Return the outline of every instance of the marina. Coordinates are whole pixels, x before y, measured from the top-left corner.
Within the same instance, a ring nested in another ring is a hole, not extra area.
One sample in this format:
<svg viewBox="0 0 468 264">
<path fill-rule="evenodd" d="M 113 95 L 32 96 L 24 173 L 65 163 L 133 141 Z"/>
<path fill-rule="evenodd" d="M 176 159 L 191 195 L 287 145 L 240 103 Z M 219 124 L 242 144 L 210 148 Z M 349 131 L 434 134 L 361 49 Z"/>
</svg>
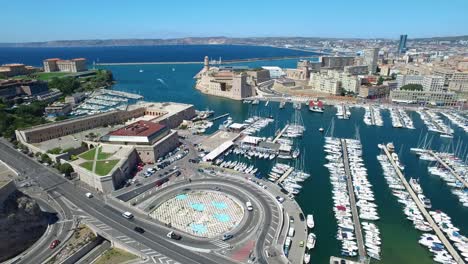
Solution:
<svg viewBox="0 0 468 264">
<path fill-rule="evenodd" d="M 440 134 L 441 137 L 449 138 L 453 138 L 453 129 L 443 122 L 443 121 L 435 112 L 431 111 L 421 110 L 419 110 L 415 112 L 417 112 L 426 125 L 429 131 L 435 132 Z"/>
<path fill-rule="evenodd" d="M 415 128 L 411 119 L 407 114 L 405 110 L 401 108 L 389 108 L 389 109 L 391 116 L 392 122 L 392 126 L 396 128 L 400 128 L 415 129 Z"/>
<path fill-rule="evenodd" d="M 415 191 L 408 182 L 396 164 L 391 154 L 393 144 L 388 144 L 386 145 L 380 144 L 379 147 L 385 154 L 389 162 L 392 166 L 401 183 L 411 199 L 412 199 L 412 203 L 410 203 L 409 207 L 406 207 L 405 212 L 415 220 L 421 225 L 426 226 L 425 232 L 432 230 L 436 233 L 436 235 L 440 240 L 444 247 L 447 251 L 435 252 L 434 260 L 441 258 L 445 260 L 442 262 L 438 261 L 436 262 L 443 263 L 464 263 L 458 252 L 457 252 L 431 216 L 422 202 Z M 411 209 L 411 204 L 415 204 L 418 211 Z M 397 195 L 403 197 L 405 193 L 398 193 L 397 191 Z M 418 222 L 424 219 L 428 222 Z M 424 239 L 427 236 L 423 236 Z M 432 229 L 426 227 L 428 226 Z M 451 257 L 448 256 L 449 253 Z"/>
<path fill-rule="evenodd" d="M 375 151 L 375 145 L 384 140 L 393 141 L 400 151 L 401 144 L 405 146 L 398 154 L 400 160 L 404 161 L 405 173 L 419 179 L 421 185 L 435 186 L 431 188 L 424 188 L 424 195 L 431 200 L 434 208 L 439 208 L 452 217 L 453 223 L 463 231 L 467 229 L 462 219 L 467 216 L 451 192 L 446 186 L 442 189 L 437 185 L 441 180 L 437 177 L 429 178 L 427 164 L 417 162 L 417 157 L 409 152 L 411 147 L 416 147 L 420 133 L 425 134 L 428 130 L 414 110 L 405 110 L 412 119 L 416 130 L 392 128 L 389 110 L 380 110 L 384 126 L 367 125 L 363 122 L 365 112 L 363 108 L 350 107 L 353 118 L 349 120 L 338 120 L 333 106 L 329 107 L 326 101 L 323 114 L 314 113 L 304 106 L 301 110 L 294 109 L 287 99 L 268 99 L 269 103 L 256 105 L 233 102 L 206 96 L 190 89 L 190 81 L 184 86 L 168 81 L 168 85 L 177 86 L 185 92 L 182 101 L 192 103 L 199 109 L 205 109 L 207 104 L 218 115 L 229 112 L 233 123 L 242 124 L 247 119 L 255 115 L 274 119 L 274 122 L 250 136 L 262 138 L 262 145 L 275 139 L 276 144 L 292 144 L 291 150 L 300 149 L 301 154 L 297 160 L 305 159 L 304 165 L 296 167 L 302 171 L 313 172 L 313 180 L 306 180 L 301 183 L 302 188 L 288 188 L 297 193 L 294 198 L 301 206 L 305 215 L 313 213 L 315 225 L 313 232 L 318 239 L 313 250 L 308 251 L 311 263 L 327 263 L 332 255 L 340 255 L 342 248 L 342 242 L 336 238 L 337 232 L 335 214 L 329 215 L 330 207 L 336 208 L 331 190 L 332 186 L 327 168 L 322 166 L 327 160 L 322 150 L 327 142 L 318 129 L 327 127 L 335 118 L 335 136 L 342 138 L 353 138 L 355 131 L 354 127 L 359 127 L 362 141 L 363 162 L 368 170 L 368 179 L 373 189 L 380 219 L 375 226 L 363 227 L 372 221 L 360 219 L 365 247 L 366 237 L 375 238 L 375 234 L 380 234 L 383 239 L 381 246 L 380 263 L 433 263 L 431 253 L 419 245 L 420 234 L 411 226 L 408 230 L 407 223 L 400 220 L 405 216 L 395 199 L 388 201 L 387 192 L 382 189 L 385 179 L 378 177 L 382 172 L 377 159 L 372 155 Z M 262 158 L 257 154 L 248 159 L 247 155 L 234 153 L 241 152 L 240 141 L 227 156 L 220 156 L 225 161 L 246 163 L 248 169 L 252 164 L 257 171 L 246 175 L 255 179 L 258 172 L 267 181 L 273 168 L 278 162 L 296 168 L 295 159 Z M 278 130 L 286 135 L 286 125 L 294 124 L 295 111 L 302 112 L 304 130 L 302 137 L 291 138 L 276 134 Z M 433 149 L 438 149 L 452 140 L 434 138 L 425 142 Z M 161 89 L 161 100 L 174 101 L 179 95 L 172 95 Z M 211 133 L 224 123 L 225 119 L 213 121 L 214 125 L 201 135 Z M 168 74 L 180 74 L 184 68 L 189 71 L 191 65 L 180 65 L 175 73 L 168 69 Z M 127 68 L 113 67 L 117 80 Z M 454 140 L 463 140 L 464 136 L 457 127 L 454 133 Z M 262 150 L 260 143 L 251 150 L 253 154 Z M 133 91 L 139 87 L 127 88 L 118 84 L 116 88 Z M 147 90 L 145 96 L 151 98 L 153 91 Z M 155 66 L 161 71 L 165 71 L 163 65 Z M 141 75 L 149 74 L 150 70 L 146 69 Z M 199 71 L 199 67 L 193 67 L 193 72 Z M 372 231 L 368 236 L 366 233 L 366 228 Z M 344 257 L 356 261 L 357 257 Z M 292 246 L 300 241 L 291 241 Z M 294 172 L 287 177 L 292 179 Z M 345 213 L 351 213 L 350 207 Z M 217 141 L 218 146 L 224 141 Z M 352 234 L 355 242 L 356 235 Z M 166 80 L 170 77 L 161 77 Z M 366 250 L 368 256 L 370 251 Z"/>
<path fill-rule="evenodd" d="M 375 106 L 364 106 L 365 112 L 363 122 L 367 125 L 383 126 L 383 122 L 381 114 L 380 108 Z"/>
</svg>

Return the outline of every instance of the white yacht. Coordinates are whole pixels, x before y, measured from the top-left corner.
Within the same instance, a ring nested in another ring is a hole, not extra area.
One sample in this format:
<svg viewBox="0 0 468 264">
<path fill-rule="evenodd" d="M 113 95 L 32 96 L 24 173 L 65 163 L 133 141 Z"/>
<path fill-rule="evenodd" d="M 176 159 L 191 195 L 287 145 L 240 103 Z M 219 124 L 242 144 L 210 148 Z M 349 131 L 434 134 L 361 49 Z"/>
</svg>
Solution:
<svg viewBox="0 0 468 264">
<path fill-rule="evenodd" d="M 307 216 L 306 223 L 307 221 L 307 226 L 312 229 L 312 227 L 313 229 L 315 225 L 313 216 L 312 214 L 308 214 Z"/>
<path fill-rule="evenodd" d="M 313 249 L 315 247 L 316 239 L 316 235 L 314 233 L 310 233 L 308 236 L 306 246 L 309 249 Z"/>
</svg>

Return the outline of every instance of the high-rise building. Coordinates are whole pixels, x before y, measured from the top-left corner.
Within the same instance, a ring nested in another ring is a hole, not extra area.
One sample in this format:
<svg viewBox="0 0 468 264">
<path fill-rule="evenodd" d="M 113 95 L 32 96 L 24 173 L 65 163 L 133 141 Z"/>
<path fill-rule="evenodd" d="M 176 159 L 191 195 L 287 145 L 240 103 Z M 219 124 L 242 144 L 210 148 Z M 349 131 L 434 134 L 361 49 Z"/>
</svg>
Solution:
<svg viewBox="0 0 468 264">
<path fill-rule="evenodd" d="M 376 73 L 377 69 L 378 58 L 379 48 L 370 48 L 364 50 L 364 64 L 368 66 L 369 68 L 369 73 L 372 74 Z"/>
<path fill-rule="evenodd" d="M 400 39 L 399 43 L 398 52 L 400 54 L 404 54 L 406 51 L 406 45 L 407 39 L 407 35 L 400 35 Z"/>
</svg>

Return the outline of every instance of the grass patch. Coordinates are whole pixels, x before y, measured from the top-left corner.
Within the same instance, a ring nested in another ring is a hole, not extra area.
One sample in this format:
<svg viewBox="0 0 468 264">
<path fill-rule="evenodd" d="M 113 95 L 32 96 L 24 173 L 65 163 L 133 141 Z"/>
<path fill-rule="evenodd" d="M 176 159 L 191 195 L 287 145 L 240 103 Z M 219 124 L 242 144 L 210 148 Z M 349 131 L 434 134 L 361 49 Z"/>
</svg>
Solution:
<svg viewBox="0 0 468 264">
<path fill-rule="evenodd" d="M 103 176 L 107 175 L 115 166 L 119 161 L 120 160 L 110 160 L 106 161 L 96 161 L 96 169 L 95 173 L 98 175 Z"/>
<path fill-rule="evenodd" d="M 34 78 L 36 78 L 39 80 L 47 81 L 53 78 L 59 78 L 69 74 L 71 73 L 63 72 L 39 72 L 41 73 L 37 73 L 33 74 Z"/>
<path fill-rule="evenodd" d="M 103 254 L 103 255 L 96 260 L 95 264 L 108 264 L 121 263 L 129 261 L 135 259 L 139 258 L 138 257 L 132 254 L 127 252 L 120 249 L 113 248 L 108 250 Z"/>
<path fill-rule="evenodd" d="M 97 159 L 99 160 L 103 160 L 107 159 L 112 156 L 112 153 L 110 153 L 102 152 L 102 148 L 100 147 L 98 151 L 98 155 Z"/>
<path fill-rule="evenodd" d="M 81 154 L 78 156 L 86 160 L 94 160 L 96 151 L 96 148 L 93 148 L 88 151 Z"/>
<path fill-rule="evenodd" d="M 87 161 L 82 163 L 81 162 L 80 166 L 90 171 L 92 171 L 93 163 L 93 161 Z"/>
</svg>

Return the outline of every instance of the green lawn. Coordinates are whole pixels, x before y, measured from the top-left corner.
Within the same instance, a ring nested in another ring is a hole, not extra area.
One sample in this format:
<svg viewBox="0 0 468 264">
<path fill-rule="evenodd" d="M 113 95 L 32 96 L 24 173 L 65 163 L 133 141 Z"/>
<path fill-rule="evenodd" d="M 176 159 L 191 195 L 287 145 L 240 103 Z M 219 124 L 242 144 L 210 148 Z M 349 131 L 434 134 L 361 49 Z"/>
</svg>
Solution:
<svg viewBox="0 0 468 264">
<path fill-rule="evenodd" d="M 80 166 L 90 171 L 92 171 L 93 163 L 93 161 L 87 161 L 82 163 L 81 162 Z"/>
<path fill-rule="evenodd" d="M 63 72 L 39 72 L 34 74 L 38 80 L 42 80 L 47 81 L 53 78 L 57 77 L 59 78 L 69 74 L 71 73 Z"/>
<path fill-rule="evenodd" d="M 108 264 L 121 263 L 129 261 L 137 258 L 138 257 L 128 252 L 124 251 L 120 249 L 112 248 L 107 251 L 97 259 L 94 263 L 97 264 Z"/>
<path fill-rule="evenodd" d="M 95 156 L 95 154 L 96 148 L 93 148 L 88 151 L 81 154 L 78 156 L 86 160 L 94 160 Z"/>
<path fill-rule="evenodd" d="M 98 175 L 103 176 L 107 175 L 115 166 L 119 161 L 120 160 L 107 160 L 105 161 L 97 161 L 96 164 L 96 169 L 95 173 Z"/>
<path fill-rule="evenodd" d="M 102 148 L 99 148 L 98 156 L 97 159 L 100 160 L 105 160 L 112 156 L 112 153 L 110 153 L 102 152 Z"/>
</svg>

